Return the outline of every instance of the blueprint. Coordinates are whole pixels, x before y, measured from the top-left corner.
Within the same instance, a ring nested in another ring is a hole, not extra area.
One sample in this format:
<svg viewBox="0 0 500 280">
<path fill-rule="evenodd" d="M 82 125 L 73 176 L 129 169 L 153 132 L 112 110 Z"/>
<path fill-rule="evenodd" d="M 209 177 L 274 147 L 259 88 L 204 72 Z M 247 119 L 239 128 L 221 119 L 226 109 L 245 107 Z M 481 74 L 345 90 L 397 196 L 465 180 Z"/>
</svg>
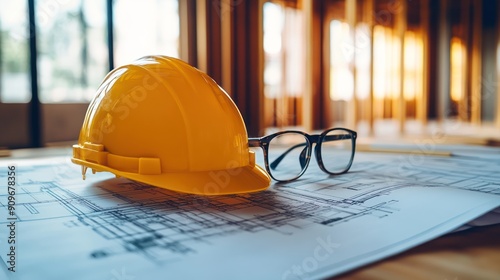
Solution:
<svg viewBox="0 0 500 280">
<path fill-rule="evenodd" d="M 0 249 L 3 273 L 10 279 L 98 279 L 115 280 L 148 279 L 317 279 L 336 275 L 398 253 L 451 231 L 500 206 L 500 160 L 468 156 L 438 157 L 411 155 L 389 155 L 358 152 L 351 170 L 344 175 L 330 176 L 320 171 L 313 159 L 306 173 L 301 179 L 291 183 L 273 185 L 266 191 L 250 194 L 209 197 L 177 193 L 135 182 L 106 173 L 89 174 L 86 181 L 82 180 L 79 166 L 72 164 L 68 157 L 8 160 L 0 160 L 0 181 L 7 182 L 7 166 L 16 166 L 15 222 L 16 254 L 15 272 L 9 270 L 9 225 L 12 220 L 8 210 L 8 192 L 6 187 L 0 190 Z"/>
</svg>

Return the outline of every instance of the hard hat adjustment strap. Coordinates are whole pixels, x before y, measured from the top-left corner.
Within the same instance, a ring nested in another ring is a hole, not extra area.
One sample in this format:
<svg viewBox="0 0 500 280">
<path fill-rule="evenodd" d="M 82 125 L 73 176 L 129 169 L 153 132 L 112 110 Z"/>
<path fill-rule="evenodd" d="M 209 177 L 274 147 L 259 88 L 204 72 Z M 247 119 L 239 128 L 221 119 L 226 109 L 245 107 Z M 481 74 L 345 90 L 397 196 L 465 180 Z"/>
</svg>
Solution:
<svg viewBox="0 0 500 280">
<path fill-rule="evenodd" d="M 117 155 L 104 151 L 104 146 L 101 144 L 94 144 L 87 142 L 82 146 L 80 145 L 73 145 L 73 158 L 97 164 L 121 171 L 126 172 L 135 173 L 143 175 L 157 175 L 161 174 L 161 162 L 159 158 L 143 157 L 130 157 Z"/>
</svg>

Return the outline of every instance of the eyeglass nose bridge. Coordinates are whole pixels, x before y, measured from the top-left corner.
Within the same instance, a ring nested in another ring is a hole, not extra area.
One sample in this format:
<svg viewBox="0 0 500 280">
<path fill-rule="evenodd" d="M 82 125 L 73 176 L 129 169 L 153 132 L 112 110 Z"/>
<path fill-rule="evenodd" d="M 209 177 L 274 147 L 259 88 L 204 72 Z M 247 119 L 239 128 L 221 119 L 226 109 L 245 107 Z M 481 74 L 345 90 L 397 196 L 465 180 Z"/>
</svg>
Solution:
<svg viewBox="0 0 500 280">
<path fill-rule="evenodd" d="M 311 153 L 309 153 L 307 160 L 309 164 L 312 156 L 312 151 L 314 145 L 314 154 L 316 161 L 316 162 L 321 169 L 324 169 L 323 164 L 323 162 L 321 152 L 321 147 L 320 142 L 322 138 L 322 135 L 307 135 L 308 138 L 310 143 Z M 307 164 L 306 168 L 309 165 Z"/>
<path fill-rule="evenodd" d="M 300 165 L 302 169 L 302 171 L 298 177 L 297 178 L 301 176 L 306 170 L 310 163 L 312 155 L 312 150 L 314 145 L 314 152 L 316 160 L 318 165 L 322 168 L 323 162 L 320 153 L 320 142 L 322 135 L 312 135 L 305 133 L 303 133 L 305 137 L 306 137 L 308 142 L 307 143 L 301 152 L 299 157 Z"/>
<path fill-rule="evenodd" d="M 311 146 L 311 149 L 313 144 L 318 144 L 320 140 L 321 135 L 313 135 L 305 134 L 308 139 Z"/>
</svg>

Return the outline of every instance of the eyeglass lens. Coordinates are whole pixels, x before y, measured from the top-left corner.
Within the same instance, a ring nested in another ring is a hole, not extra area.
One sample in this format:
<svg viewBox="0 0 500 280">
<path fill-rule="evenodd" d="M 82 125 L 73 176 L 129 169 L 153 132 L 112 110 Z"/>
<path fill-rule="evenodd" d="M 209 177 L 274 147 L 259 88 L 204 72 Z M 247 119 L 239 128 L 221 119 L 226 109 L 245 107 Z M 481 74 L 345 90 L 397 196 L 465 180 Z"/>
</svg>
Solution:
<svg viewBox="0 0 500 280">
<path fill-rule="evenodd" d="M 321 155 L 323 163 L 324 168 L 329 172 L 334 174 L 339 173 L 345 172 L 348 168 L 351 161 L 352 154 L 353 148 L 353 144 L 352 135 L 348 131 L 342 130 L 331 130 L 323 137 L 321 147 Z"/>
<path fill-rule="evenodd" d="M 287 132 L 274 137 L 269 143 L 268 163 L 271 175 L 277 180 L 282 181 L 290 180 L 294 179 L 300 175 L 306 167 L 307 157 L 311 152 L 309 147 L 307 138 L 303 134 L 292 132 Z"/>
</svg>

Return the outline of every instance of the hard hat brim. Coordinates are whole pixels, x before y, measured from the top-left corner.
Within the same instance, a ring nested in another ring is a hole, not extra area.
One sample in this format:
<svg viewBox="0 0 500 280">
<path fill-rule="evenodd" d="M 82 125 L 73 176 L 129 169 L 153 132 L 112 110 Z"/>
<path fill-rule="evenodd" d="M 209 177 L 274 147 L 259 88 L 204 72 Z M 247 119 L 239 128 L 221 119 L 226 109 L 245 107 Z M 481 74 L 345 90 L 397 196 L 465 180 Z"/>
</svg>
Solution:
<svg viewBox="0 0 500 280">
<path fill-rule="evenodd" d="M 72 158 L 72 162 L 79 165 L 87 167 L 96 171 L 105 171 L 110 172 L 118 176 L 166 189 L 185 193 L 203 195 L 221 195 L 256 192 L 267 189 L 270 185 L 270 177 L 264 169 L 257 165 L 251 165 L 230 169 L 189 172 L 170 172 L 157 175 L 146 175 L 120 171 L 98 164 L 76 158 Z"/>
</svg>

